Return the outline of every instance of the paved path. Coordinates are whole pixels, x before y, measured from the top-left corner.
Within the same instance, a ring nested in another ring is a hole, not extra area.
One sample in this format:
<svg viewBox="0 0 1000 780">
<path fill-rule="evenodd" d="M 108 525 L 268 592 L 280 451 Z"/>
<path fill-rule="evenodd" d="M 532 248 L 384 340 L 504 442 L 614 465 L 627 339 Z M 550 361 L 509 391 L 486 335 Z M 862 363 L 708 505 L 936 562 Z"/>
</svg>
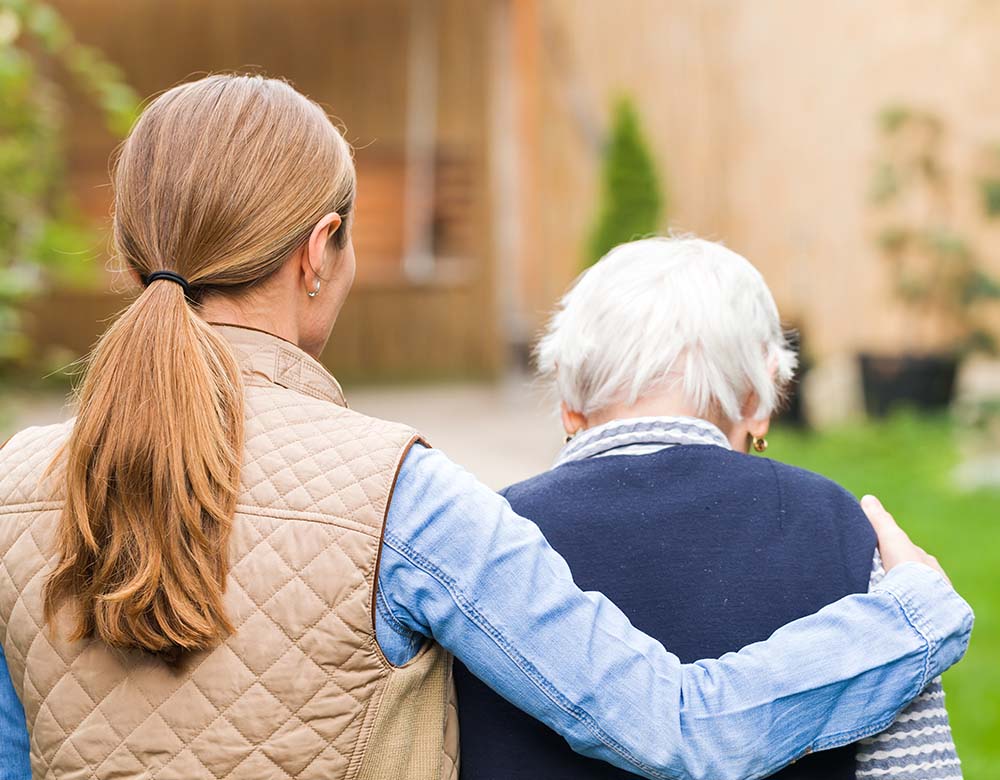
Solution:
<svg viewBox="0 0 1000 780">
<path fill-rule="evenodd" d="M 562 444 L 562 433 L 554 403 L 527 377 L 513 376 L 497 384 L 451 384 L 399 387 L 346 387 L 345 392 L 353 408 L 371 415 L 405 422 L 418 428 L 434 446 L 441 449 L 491 487 L 498 488 L 546 469 Z M 29 425 L 46 424 L 64 419 L 72 412 L 58 396 L 10 398 L 7 411 L 0 423 L 0 441 L 13 432 Z"/>
</svg>

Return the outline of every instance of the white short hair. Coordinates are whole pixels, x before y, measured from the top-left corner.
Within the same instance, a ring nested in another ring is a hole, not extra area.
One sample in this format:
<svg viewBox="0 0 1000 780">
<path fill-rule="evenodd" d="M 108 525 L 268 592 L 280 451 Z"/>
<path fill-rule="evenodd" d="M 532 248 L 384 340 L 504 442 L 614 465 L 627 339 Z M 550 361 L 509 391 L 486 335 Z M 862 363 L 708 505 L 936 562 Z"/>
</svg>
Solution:
<svg viewBox="0 0 1000 780">
<path fill-rule="evenodd" d="M 776 409 L 796 366 L 796 358 L 781 327 L 777 307 L 763 277 L 745 258 L 717 243 L 690 237 L 644 239 L 617 246 L 580 277 L 560 302 L 537 349 L 538 369 L 553 380 L 561 400 L 572 410 L 589 416 L 616 404 L 632 404 L 653 391 L 673 385 L 679 389 L 696 414 L 736 421 L 744 417 L 744 405 L 752 392 L 758 403 L 753 418 L 769 417 Z"/>
</svg>

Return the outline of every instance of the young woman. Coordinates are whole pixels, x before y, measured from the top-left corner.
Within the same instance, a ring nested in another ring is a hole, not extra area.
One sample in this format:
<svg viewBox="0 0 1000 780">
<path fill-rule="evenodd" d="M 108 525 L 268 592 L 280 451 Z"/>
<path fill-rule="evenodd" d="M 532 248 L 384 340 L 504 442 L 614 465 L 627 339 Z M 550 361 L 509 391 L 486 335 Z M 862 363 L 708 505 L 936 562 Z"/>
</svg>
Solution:
<svg viewBox="0 0 1000 780">
<path fill-rule="evenodd" d="M 458 738 L 451 673 L 452 653 L 501 694 L 563 735 L 577 749 L 647 777 L 745 778 L 771 772 L 809 750 L 833 747 L 884 727 L 916 692 L 963 654 L 973 619 L 967 605 L 884 512 L 872 512 L 886 539 L 886 558 L 900 564 L 872 594 L 848 598 L 733 656 L 687 666 L 638 630 L 603 596 L 581 592 L 537 528 L 406 427 L 350 412 L 336 382 L 317 361 L 355 276 L 350 232 L 356 184 L 350 149 L 320 108 L 281 81 L 247 76 L 213 76 L 169 90 L 149 105 L 122 148 L 115 175 L 115 250 L 144 289 L 98 343 L 82 390 L 78 418 L 65 424 L 22 431 L 0 451 L 0 636 L 9 674 L 0 677 L 0 724 L 11 737 L 0 744 L 0 773 L 26 778 L 28 752 L 35 777 L 393 778 L 415 780 L 456 776 Z"/>
<path fill-rule="evenodd" d="M 607 593 L 634 623 L 688 661 L 718 656 L 769 636 L 783 624 L 813 612 L 847 594 L 865 592 L 883 576 L 871 528 L 853 495 L 821 476 L 747 453 L 765 451 L 769 423 L 795 367 L 772 295 L 761 275 L 746 259 L 718 244 L 693 238 L 652 238 L 621 245 L 586 272 L 565 296 L 539 346 L 539 366 L 558 394 L 568 440 L 553 469 L 502 491 L 515 511 L 534 519 L 555 549 L 566 558 L 581 588 Z M 459 667 L 456 677 L 465 754 L 461 777 L 471 780 L 626 778 L 635 776 L 577 756 L 549 732 L 516 711 Z M 940 681 L 933 682 L 890 730 L 871 741 L 807 757 L 777 775 L 784 779 L 833 780 L 887 776 L 918 780 L 961 780 L 961 769 L 950 732 Z"/>
</svg>

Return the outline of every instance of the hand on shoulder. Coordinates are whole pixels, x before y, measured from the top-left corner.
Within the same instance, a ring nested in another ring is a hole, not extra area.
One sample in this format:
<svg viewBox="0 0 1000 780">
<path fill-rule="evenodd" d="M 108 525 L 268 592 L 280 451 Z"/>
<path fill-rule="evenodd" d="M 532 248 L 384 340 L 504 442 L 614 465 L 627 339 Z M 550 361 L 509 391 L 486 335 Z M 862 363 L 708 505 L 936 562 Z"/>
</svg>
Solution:
<svg viewBox="0 0 1000 780">
<path fill-rule="evenodd" d="M 950 584 L 950 580 L 937 560 L 911 541 L 908 536 L 875 496 L 867 495 L 861 499 L 861 506 L 872 525 L 878 538 L 878 546 L 884 568 L 887 572 L 899 564 L 910 562 L 917 562 L 930 567 L 942 575 Z"/>
</svg>

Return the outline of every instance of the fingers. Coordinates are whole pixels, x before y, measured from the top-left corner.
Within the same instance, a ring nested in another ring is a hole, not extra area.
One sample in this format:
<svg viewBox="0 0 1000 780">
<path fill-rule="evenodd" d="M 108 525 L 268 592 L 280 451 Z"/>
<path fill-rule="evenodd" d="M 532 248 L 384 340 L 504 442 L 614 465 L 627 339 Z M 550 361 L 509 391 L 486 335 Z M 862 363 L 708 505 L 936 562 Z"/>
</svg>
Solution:
<svg viewBox="0 0 1000 780">
<path fill-rule="evenodd" d="M 881 519 L 885 516 L 891 519 L 891 515 L 885 509 L 877 497 L 870 494 L 865 494 L 860 501 L 862 507 L 870 520 Z"/>
<path fill-rule="evenodd" d="M 861 499 L 861 506 L 876 533 L 878 546 L 884 569 L 888 572 L 897 565 L 905 561 L 919 561 L 920 557 L 912 544 L 896 523 L 892 516 L 875 496 L 867 495 Z"/>
<path fill-rule="evenodd" d="M 893 517 L 883 506 L 877 497 L 870 495 L 865 495 L 861 500 L 861 506 L 873 527 L 879 540 L 880 548 L 884 542 L 900 541 L 900 536 L 909 541 L 908 537 L 895 521 Z"/>
<path fill-rule="evenodd" d="M 945 572 L 936 559 L 911 541 L 908 536 L 875 496 L 867 495 L 860 500 L 862 508 L 874 528 L 878 541 L 878 545 L 884 568 L 887 571 L 904 562 L 917 562 L 928 566 L 936 570 L 950 582 Z"/>
</svg>

